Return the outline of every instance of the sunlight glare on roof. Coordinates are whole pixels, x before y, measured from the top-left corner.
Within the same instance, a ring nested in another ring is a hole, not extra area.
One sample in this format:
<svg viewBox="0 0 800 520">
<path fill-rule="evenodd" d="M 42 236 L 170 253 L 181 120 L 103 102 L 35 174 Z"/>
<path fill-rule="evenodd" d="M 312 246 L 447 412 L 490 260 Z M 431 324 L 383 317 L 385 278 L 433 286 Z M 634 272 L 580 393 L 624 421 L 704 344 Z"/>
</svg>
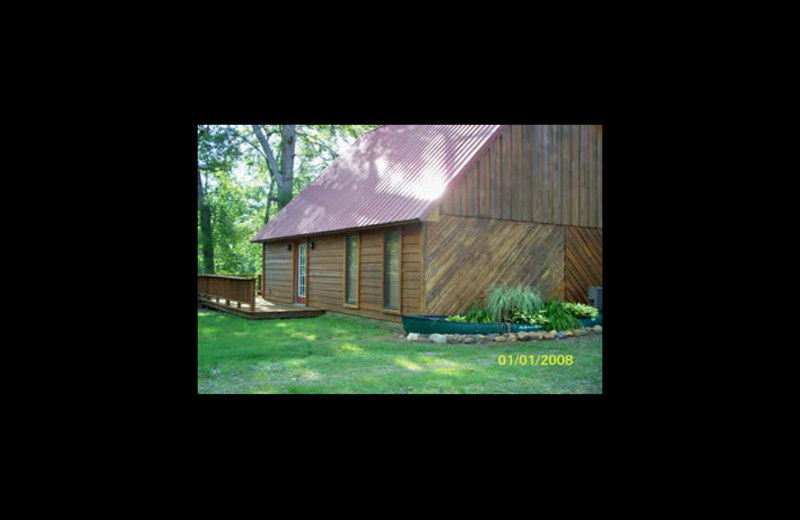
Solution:
<svg viewBox="0 0 800 520">
<path fill-rule="evenodd" d="M 413 196 L 418 199 L 425 200 L 434 200 L 439 198 L 444 193 L 446 185 L 441 176 L 429 174 L 422 178 L 415 186 L 413 192 Z"/>
</svg>

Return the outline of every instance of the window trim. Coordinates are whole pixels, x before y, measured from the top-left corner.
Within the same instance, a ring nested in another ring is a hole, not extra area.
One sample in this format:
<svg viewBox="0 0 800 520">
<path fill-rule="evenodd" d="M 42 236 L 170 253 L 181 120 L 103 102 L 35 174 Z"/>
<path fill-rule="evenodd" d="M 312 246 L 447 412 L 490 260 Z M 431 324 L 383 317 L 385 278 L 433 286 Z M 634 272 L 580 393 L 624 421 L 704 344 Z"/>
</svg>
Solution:
<svg viewBox="0 0 800 520">
<path fill-rule="evenodd" d="M 381 296 L 382 312 L 387 314 L 398 315 L 402 315 L 402 287 L 403 263 L 402 259 L 403 245 L 403 235 L 402 226 L 398 226 L 384 229 L 383 232 L 384 244 L 381 265 Z M 398 232 L 398 248 L 399 252 L 398 265 L 398 308 L 395 310 L 384 307 L 386 300 L 385 289 L 386 285 L 384 276 L 386 259 L 386 233 L 396 229 Z"/>
<path fill-rule="evenodd" d="M 361 285 L 360 281 L 361 275 L 361 241 L 361 231 L 354 233 L 344 234 L 343 241 L 343 254 L 342 271 L 343 275 L 342 282 L 342 306 L 346 308 L 355 309 L 360 309 L 360 295 Z M 347 301 L 347 239 L 351 236 L 355 236 L 357 241 L 357 268 L 356 285 L 355 304 L 349 303 Z"/>
</svg>

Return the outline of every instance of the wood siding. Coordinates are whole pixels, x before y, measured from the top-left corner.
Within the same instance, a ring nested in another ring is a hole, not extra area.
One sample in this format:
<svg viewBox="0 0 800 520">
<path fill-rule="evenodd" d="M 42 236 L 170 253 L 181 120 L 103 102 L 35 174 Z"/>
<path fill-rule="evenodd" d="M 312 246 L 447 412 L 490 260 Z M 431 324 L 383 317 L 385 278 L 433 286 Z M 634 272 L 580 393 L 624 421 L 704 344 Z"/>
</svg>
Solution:
<svg viewBox="0 0 800 520">
<path fill-rule="evenodd" d="M 589 286 L 602 286 L 602 230 L 585 228 L 569 227 L 566 230 L 566 266 L 565 279 L 566 285 L 565 290 L 566 300 L 590 304 L 587 295 Z"/>
<path fill-rule="evenodd" d="M 393 321 L 400 321 L 400 313 L 386 313 L 383 308 L 383 286 L 384 234 L 387 228 L 308 237 L 308 242 L 314 242 L 314 249 L 307 249 L 308 274 L 307 281 L 307 307 Z M 400 311 L 404 314 L 418 314 L 420 305 L 421 265 L 421 234 L 422 224 L 401 225 L 401 278 Z M 266 243 L 264 263 L 265 299 L 292 304 L 292 251 L 286 251 L 286 241 Z M 360 234 L 360 243 L 358 297 L 357 309 L 344 303 L 345 239 L 347 234 Z"/>
<path fill-rule="evenodd" d="M 401 271 L 401 288 L 402 314 L 420 314 L 420 297 L 422 265 L 421 246 L 422 224 L 403 226 L 401 240 L 402 244 Z"/>
<path fill-rule="evenodd" d="M 327 309 L 333 307 L 341 307 L 343 304 L 344 278 L 345 235 L 334 235 L 310 237 L 309 242 L 314 242 L 314 249 L 308 249 L 308 271 L 307 306 L 314 308 Z"/>
<path fill-rule="evenodd" d="M 263 297 L 268 300 L 283 303 L 293 303 L 293 286 L 292 282 L 293 252 L 285 248 L 290 242 L 286 241 L 276 242 L 264 244 L 264 281 L 265 293 Z"/>
<path fill-rule="evenodd" d="M 505 220 L 602 228 L 602 125 L 511 125 L 505 129 L 476 162 L 454 182 L 442 199 L 441 212 L 449 215 L 496 218 Z"/>
<path fill-rule="evenodd" d="M 505 282 L 512 284 L 522 283 L 537 286 L 547 292 L 561 285 L 564 279 L 564 227 L 493 219 L 452 216 L 442 216 L 438 222 L 425 223 L 425 260 L 424 264 L 425 314 L 451 314 L 466 311 L 474 300 L 484 298 L 484 292 L 493 284 Z"/>
</svg>

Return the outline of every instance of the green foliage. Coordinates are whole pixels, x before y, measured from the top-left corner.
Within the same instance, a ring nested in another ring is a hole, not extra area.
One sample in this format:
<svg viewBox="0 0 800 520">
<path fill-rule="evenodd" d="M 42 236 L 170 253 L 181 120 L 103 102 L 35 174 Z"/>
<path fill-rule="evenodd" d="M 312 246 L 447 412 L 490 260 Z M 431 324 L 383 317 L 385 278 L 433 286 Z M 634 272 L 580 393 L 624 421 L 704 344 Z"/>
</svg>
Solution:
<svg viewBox="0 0 800 520">
<path fill-rule="evenodd" d="M 599 313 L 598 309 L 589 305 L 579 303 L 565 302 L 563 305 L 570 314 L 577 318 L 586 319 L 593 319 L 598 317 Z"/>
<path fill-rule="evenodd" d="M 241 155 L 239 147 L 241 136 L 236 128 L 228 125 L 198 125 L 198 168 L 205 172 L 229 172 L 234 163 Z"/>
<path fill-rule="evenodd" d="M 446 321 L 464 323 L 492 323 L 493 321 L 491 317 L 481 304 L 478 302 L 474 302 L 466 313 L 453 315 L 446 318 Z"/>
<path fill-rule="evenodd" d="M 485 309 L 479 302 L 474 302 L 470 308 L 465 314 L 466 321 L 470 323 L 492 323 L 492 318 Z"/>
<path fill-rule="evenodd" d="M 547 322 L 542 324 L 545 330 L 568 330 L 578 328 L 579 324 L 576 318 L 568 311 L 566 305 L 552 298 L 544 307 L 543 312 L 547 318 Z"/>
<path fill-rule="evenodd" d="M 487 313 L 494 322 L 511 322 L 514 312 L 524 313 L 533 315 L 542 308 L 543 302 L 538 290 L 534 288 L 520 285 L 514 286 L 501 285 L 492 289 L 486 297 L 485 304 L 485 308 Z"/>
<path fill-rule="evenodd" d="M 206 204 L 211 210 L 214 251 L 214 267 L 218 274 L 256 274 L 261 272 L 262 245 L 248 242 L 264 226 L 265 212 L 271 180 L 265 159 L 258 150 L 257 141 L 250 125 L 198 125 L 198 168 L 202 175 L 205 191 Z M 322 171 L 338 154 L 341 146 L 351 143 L 362 133 L 377 125 L 297 125 L 297 137 L 294 186 L 293 194 L 297 194 Z M 198 273 L 203 272 L 202 244 L 203 238 L 200 228 L 200 212 L 198 208 Z M 275 146 L 280 134 L 278 125 L 263 125 L 265 132 L 276 131 L 269 141 Z M 277 204 L 272 203 L 270 220 L 278 213 Z M 279 196 L 276 189 L 273 196 Z"/>
<path fill-rule="evenodd" d="M 545 325 L 549 321 L 544 312 L 540 310 L 535 313 L 526 313 L 518 311 L 513 311 L 511 319 L 511 323 L 518 323 L 534 325 Z"/>
</svg>

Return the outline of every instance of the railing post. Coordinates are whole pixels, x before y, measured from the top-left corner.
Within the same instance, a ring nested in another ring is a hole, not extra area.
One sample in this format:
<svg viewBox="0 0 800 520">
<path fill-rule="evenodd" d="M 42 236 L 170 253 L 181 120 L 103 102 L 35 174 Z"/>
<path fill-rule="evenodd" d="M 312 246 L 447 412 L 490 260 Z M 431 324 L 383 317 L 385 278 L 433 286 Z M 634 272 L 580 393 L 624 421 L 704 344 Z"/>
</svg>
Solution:
<svg viewBox="0 0 800 520">
<path fill-rule="evenodd" d="M 249 291 L 250 305 L 251 311 L 255 312 L 256 292 L 256 285 L 255 287 L 256 282 L 255 280 L 251 280 L 248 284 L 250 290 Z"/>
</svg>

